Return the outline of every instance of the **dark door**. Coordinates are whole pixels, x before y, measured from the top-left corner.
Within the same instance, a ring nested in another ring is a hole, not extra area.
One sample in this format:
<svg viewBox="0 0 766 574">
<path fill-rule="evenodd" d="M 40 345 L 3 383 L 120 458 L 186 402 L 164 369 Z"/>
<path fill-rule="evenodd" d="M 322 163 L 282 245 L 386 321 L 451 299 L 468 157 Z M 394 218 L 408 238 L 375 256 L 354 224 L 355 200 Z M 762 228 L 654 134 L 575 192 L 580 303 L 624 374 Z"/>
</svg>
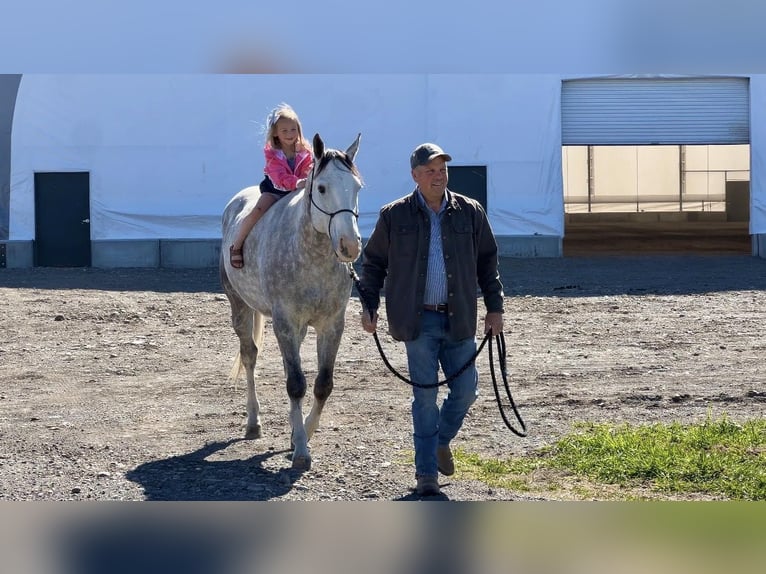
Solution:
<svg viewBox="0 0 766 574">
<path fill-rule="evenodd" d="M 486 166 L 448 166 L 448 173 L 449 177 L 448 188 L 453 191 L 469 197 L 478 201 L 486 211 L 487 207 L 487 187 Z"/>
<path fill-rule="evenodd" d="M 35 265 L 53 267 L 88 267 L 91 263 L 89 192 L 89 172 L 46 172 L 35 174 Z"/>
</svg>

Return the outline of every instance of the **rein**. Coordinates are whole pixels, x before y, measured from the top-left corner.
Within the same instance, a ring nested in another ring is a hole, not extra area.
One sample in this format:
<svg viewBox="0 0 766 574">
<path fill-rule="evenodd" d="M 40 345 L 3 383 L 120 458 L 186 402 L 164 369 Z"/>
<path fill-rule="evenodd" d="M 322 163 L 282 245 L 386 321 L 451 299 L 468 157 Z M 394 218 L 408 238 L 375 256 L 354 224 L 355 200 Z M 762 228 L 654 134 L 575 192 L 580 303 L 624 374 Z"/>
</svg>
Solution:
<svg viewBox="0 0 766 574">
<path fill-rule="evenodd" d="M 499 367 L 502 377 L 505 392 L 516 419 L 519 423 L 522 430 L 515 429 L 506 414 L 506 410 L 502 403 L 496 375 L 495 363 L 493 355 L 491 338 L 492 332 L 487 333 L 473 356 L 454 374 L 442 381 L 432 384 L 419 384 L 409 379 L 397 371 L 390 363 L 385 354 L 376 331 L 372 332 L 373 337 L 382 360 L 391 373 L 410 386 L 421 388 L 432 388 L 447 384 L 455 379 L 473 364 L 485 345 L 489 340 L 488 353 L 491 375 L 496 402 L 502 418 L 507 428 L 516 435 L 520 437 L 527 437 L 526 426 L 518 410 L 512 395 L 508 381 L 506 361 L 506 347 L 503 332 L 495 336 L 495 343 L 497 350 Z M 351 263 L 347 263 L 349 274 L 359 294 L 364 306 L 369 312 L 372 320 L 372 313 L 367 296 Z"/>
</svg>

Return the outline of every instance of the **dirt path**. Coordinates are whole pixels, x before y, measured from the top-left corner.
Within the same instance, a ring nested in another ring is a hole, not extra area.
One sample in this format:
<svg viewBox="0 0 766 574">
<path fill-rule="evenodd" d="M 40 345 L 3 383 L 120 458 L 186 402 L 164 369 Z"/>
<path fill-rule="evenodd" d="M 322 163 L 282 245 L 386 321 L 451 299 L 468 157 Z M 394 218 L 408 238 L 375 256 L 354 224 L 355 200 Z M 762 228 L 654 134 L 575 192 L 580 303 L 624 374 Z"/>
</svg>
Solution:
<svg viewBox="0 0 766 574">
<path fill-rule="evenodd" d="M 287 404 L 280 359 L 272 333 L 267 329 L 264 354 L 258 368 L 265 437 L 256 441 L 242 441 L 245 405 L 244 384 L 234 387 L 226 378 L 238 344 L 229 324 L 228 307 L 214 270 L 1 269 L 0 284 L 0 500 L 414 500 L 408 388 L 386 371 L 372 340 L 359 326 L 359 302 L 352 298 L 347 311 L 347 326 L 336 369 L 336 386 L 312 443 L 313 469 L 300 475 L 289 470 Z M 516 438 L 504 426 L 495 405 L 485 355 L 480 360 L 482 392 L 454 446 L 489 456 L 504 457 L 530 452 L 569 432 L 575 421 L 650 422 L 697 422 L 724 414 L 736 420 L 765 416 L 766 400 L 763 365 L 766 348 L 766 261 L 746 256 L 712 257 L 656 257 L 503 259 L 502 268 L 507 297 L 506 335 L 514 396 L 529 429 L 529 438 Z M 500 491 L 458 476 L 442 480 L 446 497 L 457 500 L 534 499 L 536 494 Z M 406 372 L 403 347 L 384 336 L 380 337 L 393 364 Z M 303 355 L 309 379 L 313 378 L 315 363 L 311 330 Z M 564 488 L 557 498 L 572 497 Z"/>
</svg>

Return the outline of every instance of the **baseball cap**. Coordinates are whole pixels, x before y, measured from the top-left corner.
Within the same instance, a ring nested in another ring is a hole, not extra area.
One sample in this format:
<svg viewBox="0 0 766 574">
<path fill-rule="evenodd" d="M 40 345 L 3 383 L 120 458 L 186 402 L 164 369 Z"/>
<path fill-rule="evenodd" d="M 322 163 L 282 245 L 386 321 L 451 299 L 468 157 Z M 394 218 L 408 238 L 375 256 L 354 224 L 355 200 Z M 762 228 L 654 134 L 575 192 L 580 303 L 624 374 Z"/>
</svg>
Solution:
<svg viewBox="0 0 766 574">
<path fill-rule="evenodd" d="M 433 143 L 423 143 L 416 148 L 413 152 L 410 160 L 412 169 L 426 164 L 437 157 L 443 157 L 447 161 L 451 161 L 452 157 L 446 153 L 437 145 Z"/>
</svg>

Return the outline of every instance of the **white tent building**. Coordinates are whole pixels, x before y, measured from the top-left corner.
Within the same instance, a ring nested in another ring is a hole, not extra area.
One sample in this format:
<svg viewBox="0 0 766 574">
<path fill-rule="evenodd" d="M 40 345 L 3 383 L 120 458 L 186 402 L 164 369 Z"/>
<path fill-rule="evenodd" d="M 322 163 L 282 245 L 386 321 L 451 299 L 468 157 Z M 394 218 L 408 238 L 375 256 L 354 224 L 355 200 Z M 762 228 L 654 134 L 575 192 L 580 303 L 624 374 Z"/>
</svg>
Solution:
<svg viewBox="0 0 766 574">
<path fill-rule="evenodd" d="M 654 76 L 582 78 L 547 74 L 261 75 L 71 75 L 26 74 L 0 76 L 0 266 L 197 267 L 216 265 L 220 249 L 220 217 L 225 204 L 240 188 L 260 182 L 263 166 L 264 121 L 270 108 L 285 100 L 298 111 L 308 138 L 318 131 L 328 146 L 345 149 L 361 131 L 362 141 L 357 161 L 366 185 L 360 196 L 360 232 L 367 238 L 382 205 L 413 190 L 408 161 L 412 148 L 425 141 L 435 141 L 451 154 L 451 187 L 483 201 L 504 256 L 559 257 L 565 232 L 562 145 L 750 144 L 750 231 L 753 256 L 766 257 L 766 76 L 672 77 Z"/>
</svg>

